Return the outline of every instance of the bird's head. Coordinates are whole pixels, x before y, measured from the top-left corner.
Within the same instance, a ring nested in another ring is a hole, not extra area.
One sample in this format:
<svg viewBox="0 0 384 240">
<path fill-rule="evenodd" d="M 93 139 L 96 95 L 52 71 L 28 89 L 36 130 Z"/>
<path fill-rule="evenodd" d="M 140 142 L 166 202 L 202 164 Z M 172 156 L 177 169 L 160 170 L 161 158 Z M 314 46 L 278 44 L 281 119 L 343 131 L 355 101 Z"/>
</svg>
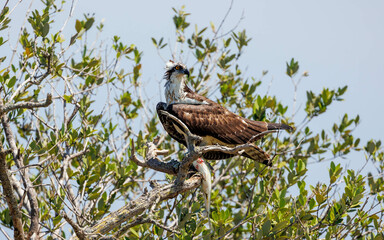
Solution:
<svg viewBox="0 0 384 240">
<path fill-rule="evenodd" d="M 166 71 L 164 77 L 167 81 L 173 80 L 177 80 L 181 81 L 183 80 L 185 75 L 186 75 L 189 77 L 190 74 L 188 70 L 184 64 L 176 62 L 173 62 L 171 59 L 166 65 Z"/>
</svg>

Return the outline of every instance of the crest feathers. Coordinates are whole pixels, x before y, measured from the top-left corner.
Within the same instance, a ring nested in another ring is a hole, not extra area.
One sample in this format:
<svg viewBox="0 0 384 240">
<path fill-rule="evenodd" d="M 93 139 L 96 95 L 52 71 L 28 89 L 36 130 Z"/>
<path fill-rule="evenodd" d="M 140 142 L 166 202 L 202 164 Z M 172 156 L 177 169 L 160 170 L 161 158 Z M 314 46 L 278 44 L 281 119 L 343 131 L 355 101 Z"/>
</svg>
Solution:
<svg viewBox="0 0 384 240">
<path fill-rule="evenodd" d="M 176 65 L 174 61 L 170 60 L 166 63 L 166 68 L 165 66 L 166 70 L 169 70 Z"/>
</svg>

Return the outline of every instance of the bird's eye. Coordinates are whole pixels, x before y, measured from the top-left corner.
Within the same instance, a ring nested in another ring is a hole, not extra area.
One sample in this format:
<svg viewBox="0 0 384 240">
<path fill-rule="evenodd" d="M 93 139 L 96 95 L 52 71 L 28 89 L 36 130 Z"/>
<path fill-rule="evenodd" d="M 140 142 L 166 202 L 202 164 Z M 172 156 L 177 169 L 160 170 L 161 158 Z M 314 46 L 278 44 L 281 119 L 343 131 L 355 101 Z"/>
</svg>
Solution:
<svg viewBox="0 0 384 240">
<path fill-rule="evenodd" d="M 180 69 L 180 66 L 176 66 L 175 69 L 178 70 Z"/>
</svg>

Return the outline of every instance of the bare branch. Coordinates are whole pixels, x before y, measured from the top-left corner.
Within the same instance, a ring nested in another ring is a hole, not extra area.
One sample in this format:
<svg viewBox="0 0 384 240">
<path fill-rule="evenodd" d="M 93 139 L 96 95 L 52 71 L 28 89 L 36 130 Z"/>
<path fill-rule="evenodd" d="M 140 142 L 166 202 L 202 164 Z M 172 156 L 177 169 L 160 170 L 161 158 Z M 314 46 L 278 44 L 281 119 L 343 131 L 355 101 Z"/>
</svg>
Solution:
<svg viewBox="0 0 384 240">
<path fill-rule="evenodd" d="M 19 109 L 30 109 L 49 106 L 52 102 L 52 96 L 51 94 L 47 94 L 47 96 L 45 102 L 23 102 L 12 104 L 9 103 L 4 105 L 0 105 L 0 115 L 4 113 L 8 112 L 12 110 Z"/>
<path fill-rule="evenodd" d="M 224 146 L 216 145 L 211 145 L 198 147 L 198 150 L 202 153 L 204 153 L 214 151 L 219 151 L 225 153 L 239 155 L 246 149 L 254 147 L 255 145 L 251 143 L 247 143 L 245 144 L 239 145 L 232 148 Z"/>
<path fill-rule="evenodd" d="M 21 178 L 26 189 L 27 195 L 31 206 L 30 213 L 31 219 L 31 223 L 29 231 L 27 238 L 28 239 L 39 231 L 39 209 L 37 199 L 37 194 L 30 179 L 28 169 L 21 170 Z M 1 117 L 1 120 L 6 137 L 6 139 L 12 152 L 13 158 L 17 167 L 20 168 L 24 167 L 24 162 L 22 157 L 19 153 L 16 143 L 9 121 L 7 114 L 3 114 Z"/>
<path fill-rule="evenodd" d="M 114 234 L 114 237 L 117 238 L 121 237 L 131 228 L 138 225 L 146 223 L 149 223 L 150 220 L 148 218 L 144 219 L 142 218 L 144 217 L 138 217 L 133 221 L 125 225 L 119 229 L 119 231 Z"/>
<path fill-rule="evenodd" d="M 184 136 L 185 134 L 185 138 L 187 145 L 187 147 L 189 152 L 194 151 L 195 144 L 197 141 L 201 141 L 201 137 L 198 136 L 191 133 L 188 127 L 179 119 L 175 116 L 165 111 L 161 110 L 160 110 L 162 113 L 163 114 L 170 118 L 174 121 L 178 123 L 183 129 L 182 129 Z"/>
<path fill-rule="evenodd" d="M 80 239 L 82 240 L 87 238 L 86 237 L 86 236 L 83 229 L 75 222 L 70 218 L 69 217 L 65 212 L 62 212 L 61 215 L 72 227 L 75 232 L 76 236 Z"/>
<path fill-rule="evenodd" d="M 142 167 L 146 167 L 162 172 L 173 175 L 177 174 L 180 163 L 176 160 L 172 160 L 168 162 L 163 162 L 157 158 L 157 154 L 158 155 L 164 154 L 162 150 L 158 150 L 152 142 L 148 143 L 148 149 L 146 158 L 143 160 L 138 159 L 135 154 L 135 149 L 134 144 L 132 139 L 131 142 L 131 155 L 130 159 L 133 161 L 138 165 Z"/>
<path fill-rule="evenodd" d="M 175 234 L 181 234 L 181 232 L 166 226 L 153 219 L 149 219 L 149 223 L 151 223 L 167 231 L 171 232 Z"/>
<path fill-rule="evenodd" d="M 24 233 L 22 220 L 22 216 L 21 212 L 18 207 L 18 202 L 12 186 L 12 179 L 8 170 L 6 162 L 6 156 L 1 143 L 0 144 L 0 179 L 3 189 L 3 193 L 5 196 L 9 209 L 12 220 L 14 227 L 14 238 L 17 239 L 24 239 Z"/>
<path fill-rule="evenodd" d="M 201 176 L 196 175 L 191 178 L 185 181 L 181 185 L 172 184 L 162 185 L 142 195 L 137 199 L 130 202 L 125 206 L 117 211 L 112 213 L 106 217 L 101 220 L 92 227 L 86 230 L 86 233 L 93 236 L 102 235 L 106 234 L 116 227 L 120 226 L 124 222 L 140 214 L 151 207 L 157 200 L 160 202 L 175 197 L 181 193 L 191 190 L 200 186 L 202 180 Z"/>
<path fill-rule="evenodd" d="M 69 123 L 73 120 L 77 113 L 80 108 L 78 105 L 75 105 L 75 106 L 69 118 L 65 120 L 65 126 L 68 127 Z"/>
</svg>

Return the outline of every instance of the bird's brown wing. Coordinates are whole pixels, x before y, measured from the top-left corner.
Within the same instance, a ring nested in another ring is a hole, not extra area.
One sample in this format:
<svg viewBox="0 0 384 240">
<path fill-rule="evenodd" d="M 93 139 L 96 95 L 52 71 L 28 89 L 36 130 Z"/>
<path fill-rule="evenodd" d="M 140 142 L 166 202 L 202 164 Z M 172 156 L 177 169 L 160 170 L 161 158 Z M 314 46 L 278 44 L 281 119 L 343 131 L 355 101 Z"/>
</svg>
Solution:
<svg viewBox="0 0 384 240">
<path fill-rule="evenodd" d="M 189 129 L 192 133 L 202 137 L 209 137 L 214 140 L 218 140 L 223 143 L 228 144 L 242 144 L 248 142 L 253 137 L 268 130 L 268 124 L 265 122 L 252 121 L 241 117 L 231 112 L 217 104 L 211 101 L 207 104 L 169 104 L 166 111 L 180 119 Z M 256 141 L 258 138 L 254 138 Z"/>
<path fill-rule="evenodd" d="M 179 124 L 171 118 L 168 114 L 164 114 L 165 111 L 166 113 L 166 108 L 167 104 L 162 102 L 161 102 L 159 103 L 158 103 L 156 108 L 160 121 L 162 124 L 166 132 L 174 139 L 178 142 L 186 146 L 186 142 L 185 138 L 183 134 L 178 132 L 175 127 Z M 230 158 L 234 156 L 233 154 L 229 154 L 218 151 L 212 151 L 203 154 L 203 157 L 208 160 L 217 160 Z M 179 127 L 178 125 L 179 129 L 183 129 L 180 125 Z"/>
<path fill-rule="evenodd" d="M 163 113 L 166 112 L 167 103 L 159 102 L 156 107 L 157 113 L 160 120 L 166 132 L 174 139 L 178 142 L 186 146 L 186 142 L 185 138 L 183 134 L 178 132 L 175 127 L 176 122 L 166 114 Z"/>
<path fill-rule="evenodd" d="M 244 119 L 234 114 L 229 114 L 225 112 L 226 109 L 220 108 L 216 110 L 216 117 L 210 116 L 208 123 L 199 118 L 204 118 L 203 114 L 194 115 L 194 120 L 190 118 L 193 115 L 188 111 L 194 111 L 195 114 L 203 110 L 195 105 L 177 104 L 168 106 L 164 103 L 159 103 L 156 108 L 160 120 L 164 128 L 170 136 L 180 143 L 186 146 L 186 141 L 184 135 L 176 130 L 176 125 L 179 129 L 184 129 L 175 120 L 168 115 L 172 114 L 180 119 L 189 129 L 193 133 L 200 136 L 209 136 L 228 144 L 240 144 L 244 143 L 254 136 L 251 134 L 260 133 L 258 130 L 249 130 L 242 120 L 252 127 L 252 123 L 253 121 L 247 123 L 246 119 Z M 270 166 L 271 164 L 270 159 L 268 154 L 258 147 L 252 144 L 251 147 L 246 149 L 242 156 L 252 159 Z M 208 160 L 216 160 L 229 158 L 235 156 L 235 155 L 217 151 L 211 151 L 203 154 L 203 157 Z M 230 131 L 238 131 L 239 127 L 238 125 L 244 129 L 242 133 L 246 132 L 247 135 L 236 134 Z M 241 123 L 229 124 L 231 117 L 236 119 L 231 120 L 237 122 L 239 118 Z M 175 111 L 179 111 L 183 110 L 186 114 L 182 114 L 174 115 Z M 209 109 L 212 113 L 215 107 L 216 106 L 206 107 L 205 105 L 204 109 Z M 191 125 L 191 121 L 197 121 L 196 126 Z M 216 124 L 220 128 L 213 127 Z M 201 134 L 204 130 L 206 135 Z M 222 125 L 228 125 L 233 127 L 224 126 Z M 230 117 L 225 117 L 226 115 L 230 115 Z M 194 108 L 190 109 L 192 105 Z M 227 121 L 220 121 L 223 119 Z M 198 111 L 195 109 L 201 109 Z M 182 116 L 182 120 L 179 116 Z M 221 119 L 216 121 L 215 119 Z M 244 141 L 241 139 L 247 139 Z M 189 117 L 184 117 L 184 115 Z M 215 137 L 216 135 L 220 137 Z"/>
</svg>

